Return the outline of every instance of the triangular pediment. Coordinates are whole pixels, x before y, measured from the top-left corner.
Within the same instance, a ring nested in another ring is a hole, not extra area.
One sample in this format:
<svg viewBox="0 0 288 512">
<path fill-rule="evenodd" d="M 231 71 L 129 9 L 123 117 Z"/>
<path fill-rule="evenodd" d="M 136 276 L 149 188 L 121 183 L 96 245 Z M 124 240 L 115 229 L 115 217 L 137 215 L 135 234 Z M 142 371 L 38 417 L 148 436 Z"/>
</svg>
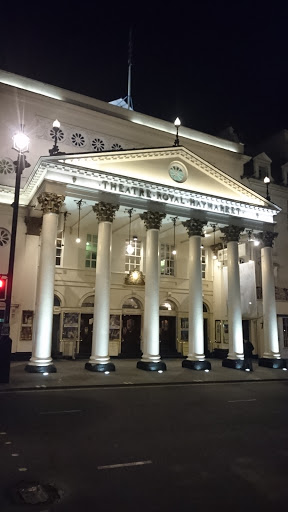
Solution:
<svg viewBox="0 0 288 512">
<path fill-rule="evenodd" d="M 118 175 L 131 179 L 142 180 L 168 187 L 176 187 L 184 190 L 235 201 L 241 201 L 251 204 L 264 206 L 271 205 L 267 200 L 224 172 L 189 150 L 183 147 L 174 147 L 170 148 L 164 148 L 123 151 L 101 153 L 70 155 L 65 155 L 59 159 L 59 164 L 70 166 L 81 171 L 90 173 L 100 171 L 113 175 Z M 184 172 L 183 178 L 177 178 L 177 167 Z M 171 168 L 175 167 L 174 180 Z"/>
</svg>

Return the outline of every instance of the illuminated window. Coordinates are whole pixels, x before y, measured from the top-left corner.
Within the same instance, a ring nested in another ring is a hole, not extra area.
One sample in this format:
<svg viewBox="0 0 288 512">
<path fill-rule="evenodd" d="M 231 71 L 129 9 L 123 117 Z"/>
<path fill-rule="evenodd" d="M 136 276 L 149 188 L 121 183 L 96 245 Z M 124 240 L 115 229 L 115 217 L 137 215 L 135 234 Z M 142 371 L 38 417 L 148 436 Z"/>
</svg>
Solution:
<svg viewBox="0 0 288 512">
<path fill-rule="evenodd" d="M 86 242 L 86 246 L 85 267 L 88 268 L 96 269 L 97 249 L 97 242 L 98 238 L 97 235 L 95 235 L 87 234 Z"/>
<path fill-rule="evenodd" d="M 174 276 L 175 274 L 175 266 L 174 268 L 175 259 L 174 254 L 173 256 L 172 251 L 175 247 L 169 244 L 161 244 L 160 262 L 161 274 L 162 275 Z"/>
<path fill-rule="evenodd" d="M 141 270 L 141 241 L 137 240 L 131 240 L 131 244 L 134 250 L 132 254 L 128 254 L 127 251 L 127 247 L 130 241 L 126 240 L 125 247 L 125 272 L 128 273 L 134 270 L 135 269 L 139 271 Z"/>
<path fill-rule="evenodd" d="M 204 248 L 201 248 L 201 261 L 202 275 L 202 279 L 205 279 L 206 271 L 206 252 Z"/>
<path fill-rule="evenodd" d="M 56 246 L 56 258 L 55 265 L 58 266 L 62 266 L 62 260 L 63 254 L 64 242 L 63 231 L 61 231 L 57 233 Z"/>
<path fill-rule="evenodd" d="M 136 298 L 135 297 L 131 297 L 126 299 L 125 300 L 122 306 L 123 309 L 141 309 L 141 305 L 140 301 Z"/>
</svg>

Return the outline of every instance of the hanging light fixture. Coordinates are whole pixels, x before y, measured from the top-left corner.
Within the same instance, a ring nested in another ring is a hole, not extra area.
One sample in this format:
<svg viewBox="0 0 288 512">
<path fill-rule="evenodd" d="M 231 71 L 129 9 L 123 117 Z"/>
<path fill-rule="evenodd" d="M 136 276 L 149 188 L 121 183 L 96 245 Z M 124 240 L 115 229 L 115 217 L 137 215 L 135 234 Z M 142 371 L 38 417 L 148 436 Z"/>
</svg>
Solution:
<svg viewBox="0 0 288 512">
<path fill-rule="evenodd" d="M 81 242 L 80 235 L 80 216 L 81 208 L 83 201 L 82 199 L 76 202 L 78 209 L 78 229 L 77 234 L 76 243 L 80 243 Z"/>
<path fill-rule="evenodd" d="M 133 209 L 132 207 L 131 209 L 127 210 L 127 212 L 129 216 L 129 231 L 128 244 L 126 248 L 126 251 L 128 255 L 132 255 L 134 252 L 134 248 L 131 242 L 131 220 Z"/>
<path fill-rule="evenodd" d="M 178 217 L 174 217 L 171 219 L 173 223 L 173 228 L 174 238 L 173 247 L 172 254 L 175 255 L 176 255 L 177 251 L 176 250 L 175 233 L 176 219 L 177 221 Z"/>
</svg>

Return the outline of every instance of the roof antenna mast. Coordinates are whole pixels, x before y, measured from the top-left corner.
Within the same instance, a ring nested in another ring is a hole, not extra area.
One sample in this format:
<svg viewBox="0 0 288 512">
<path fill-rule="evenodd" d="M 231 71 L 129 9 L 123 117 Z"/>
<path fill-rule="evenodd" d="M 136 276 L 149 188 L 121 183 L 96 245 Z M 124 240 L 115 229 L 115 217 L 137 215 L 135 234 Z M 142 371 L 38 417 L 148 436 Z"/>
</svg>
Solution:
<svg viewBox="0 0 288 512">
<path fill-rule="evenodd" d="M 128 89 L 127 98 L 128 108 L 129 110 L 133 110 L 133 106 L 131 94 L 131 82 L 132 62 L 132 27 L 130 27 L 129 36 L 128 55 Z"/>
</svg>

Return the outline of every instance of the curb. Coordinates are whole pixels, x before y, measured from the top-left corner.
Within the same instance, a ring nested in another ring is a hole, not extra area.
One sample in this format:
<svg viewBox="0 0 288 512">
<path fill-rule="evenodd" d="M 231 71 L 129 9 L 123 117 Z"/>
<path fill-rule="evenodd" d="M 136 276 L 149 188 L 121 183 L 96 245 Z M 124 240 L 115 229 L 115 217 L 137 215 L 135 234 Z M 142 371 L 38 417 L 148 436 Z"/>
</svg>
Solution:
<svg viewBox="0 0 288 512">
<path fill-rule="evenodd" d="M 164 387 L 179 386 L 219 384 L 223 384 L 227 383 L 231 384 L 236 383 L 250 383 L 273 382 L 287 382 L 288 379 L 279 379 L 275 378 L 271 379 L 260 379 L 256 379 L 242 380 L 243 379 L 231 380 L 221 380 L 181 382 L 182 381 L 177 382 L 149 383 L 117 384 L 102 384 L 80 385 L 68 385 L 40 387 L 33 386 L 33 387 L 10 388 L 4 389 L 0 389 L 0 393 L 11 392 L 40 391 L 61 390 L 65 390 L 72 389 L 70 390 L 85 389 L 118 388 L 137 387 L 156 387 L 160 386 Z"/>
</svg>

